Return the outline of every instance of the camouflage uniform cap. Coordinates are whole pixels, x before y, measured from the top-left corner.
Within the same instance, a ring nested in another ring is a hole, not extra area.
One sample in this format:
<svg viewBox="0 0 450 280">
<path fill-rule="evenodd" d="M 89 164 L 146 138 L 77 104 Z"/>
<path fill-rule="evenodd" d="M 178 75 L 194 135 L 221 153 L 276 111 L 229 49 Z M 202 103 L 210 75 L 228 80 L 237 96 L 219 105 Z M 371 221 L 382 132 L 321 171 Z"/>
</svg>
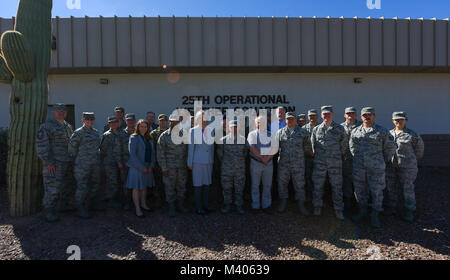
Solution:
<svg viewBox="0 0 450 280">
<path fill-rule="evenodd" d="M 357 111 L 355 107 L 348 107 L 346 108 L 345 109 L 345 114 L 350 113 L 356 113 Z"/>
<path fill-rule="evenodd" d="M 161 114 L 158 116 L 158 120 L 166 120 L 167 121 L 168 120 L 168 116 L 164 114 Z"/>
<path fill-rule="evenodd" d="M 406 113 L 407 112 L 393 112 L 392 117 L 393 120 L 403 119 L 407 120 L 408 119 Z"/>
<path fill-rule="evenodd" d="M 118 107 L 120 106 L 116 107 L 115 106 L 114 112 L 120 111 L 120 112 L 124 113 L 125 111 L 123 107 Z"/>
<path fill-rule="evenodd" d="M 296 118 L 294 113 L 292 112 L 287 112 L 286 115 L 286 119 L 291 118 Z"/>
<path fill-rule="evenodd" d="M 314 115 L 318 115 L 318 114 L 316 109 L 311 109 L 309 110 L 308 111 L 308 116 Z"/>
<path fill-rule="evenodd" d="M 361 114 L 361 115 L 368 114 L 375 114 L 375 109 L 372 107 L 364 107 L 363 109 L 362 107 Z"/>
<path fill-rule="evenodd" d="M 83 112 L 83 119 L 88 120 L 95 120 L 95 114 L 92 112 Z"/>
<path fill-rule="evenodd" d="M 51 110 L 57 111 L 62 110 L 66 110 L 66 105 L 62 103 L 58 103 L 54 105 L 53 104 L 53 109 Z"/>
<path fill-rule="evenodd" d="M 299 114 L 297 117 L 297 118 L 299 121 L 302 120 L 306 120 L 306 115 L 304 114 Z"/>
<path fill-rule="evenodd" d="M 325 113 L 332 113 L 333 111 L 333 106 L 331 105 L 324 105 L 326 106 L 322 106 L 321 109 L 322 114 Z"/>
<path fill-rule="evenodd" d="M 130 114 L 126 114 L 125 118 L 127 119 L 125 120 L 132 119 L 136 120 L 135 114 L 129 113 Z"/>
<path fill-rule="evenodd" d="M 108 123 L 113 122 L 119 121 L 117 120 L 119 119 L 115 116 L 112 116 L 108 117 Z"/>
</svg>

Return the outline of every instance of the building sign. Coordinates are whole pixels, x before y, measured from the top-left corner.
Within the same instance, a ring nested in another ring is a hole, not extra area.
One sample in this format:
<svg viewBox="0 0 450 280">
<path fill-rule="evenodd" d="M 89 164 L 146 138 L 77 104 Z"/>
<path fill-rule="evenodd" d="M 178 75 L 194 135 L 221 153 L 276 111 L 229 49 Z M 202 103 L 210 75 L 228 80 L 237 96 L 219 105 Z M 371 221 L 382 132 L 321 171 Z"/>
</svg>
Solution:
<svg viewBox="0 0 450 280">
<path fill-rule="evenodd" d="M 188 109 L 192 114 L 194 111 L 194 101 L 202 101 L 203 109 L 218 109 L 225 113 L 227 109 L 240 109 L 244 110 L 253 109 L 257 111 L 260 109 L 274 109 L 280 106 L 285 107 L 286 111 L 290 111 L 295 112 L 296 108 L 291 105 L 286 95 L 275 94 L 255 95 L 218 95 L 212 96 L 200 95 L 182 96 L 182 104 L 181 108 Z"/>
</svg>

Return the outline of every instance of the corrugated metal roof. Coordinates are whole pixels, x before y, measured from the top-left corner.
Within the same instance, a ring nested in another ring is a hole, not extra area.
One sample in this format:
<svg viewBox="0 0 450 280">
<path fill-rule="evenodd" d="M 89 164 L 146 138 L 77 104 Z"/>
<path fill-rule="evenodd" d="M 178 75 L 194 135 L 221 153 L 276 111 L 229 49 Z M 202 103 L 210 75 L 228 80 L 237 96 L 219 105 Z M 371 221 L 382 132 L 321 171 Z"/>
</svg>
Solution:
<svg viewBox="0 0 450 280">
<path fill-rule="evenodd" d="M 272 67 L 312 68 L 357 68 L 378 69 L 398 68 L 407 69 L 436 68 L 442 71 L 449 71 L 450 63 L 450 32 L 448 20 L 351 18 L 274 18 L 246 17 L 242 18 L 200 17 L 166 17 L 58 18 L 53 19 L 53 33 L 57 39 L 57 48 L 52 57 L 51 66 L 54 71 L 60 69 L 75 69 L 79 71 L 104 68 L 136 69 L 160 69 L 162 65 L 177 68 L 222 68 L 237 67 L 260 68 Z M 13 19 L 0 19 L 0 30 L 4 31 L 13 28 Z"/>
</svg>

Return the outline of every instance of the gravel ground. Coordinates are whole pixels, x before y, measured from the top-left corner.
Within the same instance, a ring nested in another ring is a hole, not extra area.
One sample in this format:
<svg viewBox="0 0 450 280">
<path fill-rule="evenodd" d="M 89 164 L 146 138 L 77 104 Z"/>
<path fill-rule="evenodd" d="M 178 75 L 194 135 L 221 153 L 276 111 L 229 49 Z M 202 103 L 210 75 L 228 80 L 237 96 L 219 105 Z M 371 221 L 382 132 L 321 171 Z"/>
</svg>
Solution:
<svg viewBox="0 0 450 280">
<path fill-rule="evenodd" d="M 416 183 L 416 193 L 418 204 L 416 221 L 412 224 L 402 221 L 395 217 L 382 217 L 384 228 L 379 230 L 372 230 L 367 223 L 358 226 L 347 220 L 339 222 L 335 219 L 329 202 L 324 209 L 322 217 L 303 217 L 297 214 L 294 200 L 289 203 L 287 212 L 283 214 L 247 213 L 242 216 L 235 214 L 223 215 L 217 212 L 204 217 L 193 214 L 180 214 L 174 218 L 168 218 L 165 208 L 159 209 L 147 215 L 145 219 L 137 219 L 133 213 L 113 210 L 102 212 L 95 212 L 95 218 L 88 220 L 82 220 L 74 217 L 73 213 L 61 214 L 61 221 L 56 224 L 46 224 L 42 213 L 30 217 L 20 218 L 10 218 L 8 211 L 6 187 L 0 187 L 0 259 L 16 260 L 21 259 L 67 259 L 69 255 L 65 252 L 68 246 L 75 245 L 81 247 L 81 259 L 167 259 L 171 260 L 226 259 L 258 260 L 275 259 L 301 260 L 306 259 L 336 259 L 340 260 L 369 259 L 450 259 L 450 169 L 440 169 L 422 168 Z"/>
</svg>

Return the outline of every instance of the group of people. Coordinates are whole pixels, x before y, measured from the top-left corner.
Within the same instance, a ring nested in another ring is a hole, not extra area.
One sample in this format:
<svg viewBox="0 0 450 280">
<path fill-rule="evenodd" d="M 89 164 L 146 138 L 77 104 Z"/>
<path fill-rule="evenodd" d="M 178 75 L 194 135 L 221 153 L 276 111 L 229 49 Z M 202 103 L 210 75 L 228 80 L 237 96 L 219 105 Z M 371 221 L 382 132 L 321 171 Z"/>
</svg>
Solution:
<svg viewBox="0 0 450 280">
<path fill-rule="evenodd" d="M 403 219 L 412 222 L 416 207 L 414 183 L 418 171 L 417 162 L 423 155 L 424 145 L 419 135 L 405 126 L 408 119 L 405 112 L 394 112 L 392 116 L 394 128 L 390 131 L 375 123 L 375 109 L 367 106 L 361 110 L 359 122 L 355 107 L 347 107 L 344 112 L 345 122 L 339 124 L 334 121 L 333 106 L 322 106 L 320 114 L 315 108 L 297 116 L 292 112 L 285 112 L 284 107 L 277 107 L 277 130 L 270 129 L 267 118 L 260 116 L 255 119 L 256 129 L 241 136 L 237 120 L 224 121 L 224 135 L 220 145 L 207 140 L 215 133 L 210 131 L 203 111 L 198 112 L 189 123 L 190 129 L 179 129 L 182 119 L 178 114 L 158 115 L 159 126 L 155 124 L 155 113 L 147 112 L 147 119 L 136 120 L 135 114 L 126 114 L 123 108 L 116 106 L 114 116 L 108 117 L 108 123 L 103 134 L 94 128 L 95 117 L 94 113 L 83 112 L 82 120 L 83 126 L 73 132 L 72 128 L 65 120 L 67 112 L 64 104 L 56 104 L 52 110 L 53 118 L 41 126 L 37 136 L 37 152 L 43 162 L 44 196 L 43 202 L 47 221 L 52 222 L 59 220 L 56 209 L 67 210 L 77 210 L 77 216 L 90 219 L 92 210 L 108 207 L 130 209 L 134 205 L 136 217 L 144 217 L 144 211 L 152 211 L 147 201 L 147 189 L 160 185 L 164 186 L 165 199 L 169 206 L 169 216 L 175 216 L 177 211 L 185 213 L 190 211 L 185 205 L 186 189 L 188 184 L 194 187 L 195 213 L 204 215 L 213 211 L 208 202 L 215 161 L 220 170 L 220 181 L 224 204 L 220 211 L 225 214 L 231 211 L 233 201 L 239 214 L 244 214 L 244 192 L 247 168 L 251 181 L 251 211 L 272 212 L 272 187 L 275 174 L 279 199 L 278 212 L 285 213 L 289 195 L 288 186 L 292 181 L 299 212 L 303 215 L 311 215 L 304 203 L 311 193 L 314 216 L 321 216 L 325 184 L 330 183 L 335 216 L 342 221 L 346 215 L 356 222 L 360 222 L 369 217 L 373 227 L 381 227 L 379 212 L 391 215 L 396 214 L 399 189 L 403 193 L 404 201 Z M 106 176 L 106 188 L 104 197 L 98 197 L 102 171 Z M 174 143 L 174 134 L 181 135 L 188 132 L 188 143 Z M 75 193 L 70 193 L 72 173 L 76 181 Z M 357 214 L 351 215 L 355 200 L 358 207 Z M 387 196 L 385 201 L 383 193 L 387 185 Z M 269 135 L 271 141 L 261 141 Z"/>
</svg>

